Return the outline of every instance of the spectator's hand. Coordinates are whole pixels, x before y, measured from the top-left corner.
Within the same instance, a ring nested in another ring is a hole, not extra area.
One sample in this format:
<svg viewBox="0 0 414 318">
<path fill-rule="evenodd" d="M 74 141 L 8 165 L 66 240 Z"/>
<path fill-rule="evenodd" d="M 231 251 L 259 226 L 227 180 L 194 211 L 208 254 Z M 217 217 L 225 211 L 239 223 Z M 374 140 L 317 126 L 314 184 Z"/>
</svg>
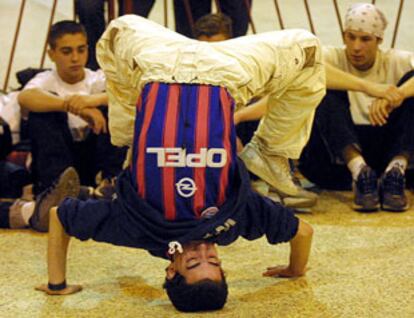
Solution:
<svg viewBox="0 0 414 318">
<path fill-rule="evenodd" d="M 67 295 L 76 293 L 81 291 L 82 290 L 82 286 L 80 285 L 66 285 L 68 286 L 64 289 L 57 291 L 51 290 L 49 289 L 47 284 L 42 284 L 44 285 L 37 286 L 36 285 L 35 290 L 41 291 L 49 295 Z"/>
<path fill-rule="evenodd" d="M 81 111 L 80 115 L 83 119 L 87 121 L 89 125 L 92 129 L 95 134 L 106 133 L 107 133 L 107 129 L 106 120 L 102 113 L 97 109 L 95 108 L 85 108 Z"/>
<path fill-rule="evenodd" d="M 388 100 L 384 99 L 376 99 L 371 105 L 369 108 L 369 119 L 372 125 L 375 126 L 382 126 L 386 124 L 388 120 L 389 115 L 395 108 L 391 106 L 391 105 Z"/>
<path fill-rule="evenodd" d="M 285 278 L 292 277 L 297 277 L 304 276 L 307 270 L 307 269 L 304 270 L 299 272 L 292 269 L 288 266 L 276 266 L 272 267 L 268 267 L 267 269 L 262 275 L 266 277 L 287 277 Z"/>
<path fill-rule="evenodd" d="M 368 81 L 366 90 L 367 94 L 374 97 L 386 99 L 390 104 L 391 106 L 396 107 L 400 106 L 404 99 L 404 95 L 399 88 L 394 85 L 385 84 L 381 84 L 370 82 L 369 83 Z"/>
<path fill-rule="evenodd" d="M 94 100 L 92 96 L 84 95 L 75 95 L 77 94 L 69 96 L 66 100 L 67 110 L 68 111 L 76 115 L 80 115 L 80 114 L 84 108 L 87 108 L 96 107 L 95 103 L 94 105 Z"/>
<path fill-rule="evenodd" d="M 392 85 L 385 91 L 385 95 L 384 97 L 389 103 L 393 108 L 399 107 L 402 103 L 404 101 L 405 97 L 403 93 L 399 88 Z"/>
</svg>

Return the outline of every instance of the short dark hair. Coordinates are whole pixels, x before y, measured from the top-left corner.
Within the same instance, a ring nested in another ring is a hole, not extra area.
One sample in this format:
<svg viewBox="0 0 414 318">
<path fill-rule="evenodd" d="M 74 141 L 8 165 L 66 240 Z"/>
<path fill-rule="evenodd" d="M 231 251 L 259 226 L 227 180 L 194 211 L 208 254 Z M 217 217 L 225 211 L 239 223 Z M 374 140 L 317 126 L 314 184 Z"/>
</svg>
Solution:
<svg viewBox="0 0 414 318">
<path fill-rule="evenodd" d="M 193 284 L 187 284 L 185 277 L 177 272 L 171 280 L 166 279 L 163 286 L 166 290 L 168 296 L 175 308 L 180 311 L 185 312 L 192 312 L 218 310 L 223 308 L 226 302 L 228 294 L 228 286 L 224 275 L 222 271 L 222 280 L 218 282 L 209 279 L 205 279 Z"/>
<path fill-rule="evenodd" d="M 220 13 L 216 14 L 208 14 L 203 16 L 197 20 L 194 26 L 193 32 L 195 38 L 200 38 L 198 37 L 203 36 L 211 37 L 218 34 L 226 34 L 230 39 L 233 35 L 232 28 L 232 21 L 227 15 Z"/>
<path fill-rule="evenodd" d="M 87 38 L 86 30 L 85 29 L 82 24 L 79 23 L 75 21 L 69 20 L 64 20 L 56 23 L 51 26 L 48 37 L 48 42 L 49 46 L 53 49 L 56 47 L 56 43 L 57 39 L 67 34 L 74 34 L 81 33 Z"/>
</svg>

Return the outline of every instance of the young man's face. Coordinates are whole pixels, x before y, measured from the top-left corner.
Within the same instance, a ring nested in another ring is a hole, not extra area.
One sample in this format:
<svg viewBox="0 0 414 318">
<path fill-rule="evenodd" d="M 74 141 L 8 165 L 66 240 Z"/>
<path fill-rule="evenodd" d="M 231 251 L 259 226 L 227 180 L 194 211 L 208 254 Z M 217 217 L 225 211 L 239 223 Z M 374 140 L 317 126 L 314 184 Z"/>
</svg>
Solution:
<svg viewBox="0 0 414 318">
<path fill-rule="evenodd" d="M 347 58 L 352 65 L 357 69 L 363 71 L 367 70 L 372 67 L 375 62 L 376 54 L 378 50 L 378 47 L 382 40 L 372 34 L 365 32 L 348 30 L 344 32 L 344 42 L 346 46 L 346 52 Z"/>
<path fill-rule="evenodd" d="M 222 276 L 221 263 L 215 245 L 212 243 L 202 242 L 193 242 L 183 247 L 183 253 L 177 253 L 173 261 L 167 269 L 167 279 L 172 279 L 177 271 L 186 279 L 187 284 L 192 284 L 205 279 L 209 279 L 215 281 L 222 281 Z"/>
<path fill-rule="evenodd" d="M 48 52 L 49 56 L 56 66 L 56 69 L 59 75 L 64 81 L 72 84 L 82 80 L 84 77 L 84 68 L 87 62 L 88 54 L 87 38 L 81 33 L 77 33 L 73 34 L 66 34 L 56 40 L 56 44 L 55 48 L 50 48 Z"/>
</svg>

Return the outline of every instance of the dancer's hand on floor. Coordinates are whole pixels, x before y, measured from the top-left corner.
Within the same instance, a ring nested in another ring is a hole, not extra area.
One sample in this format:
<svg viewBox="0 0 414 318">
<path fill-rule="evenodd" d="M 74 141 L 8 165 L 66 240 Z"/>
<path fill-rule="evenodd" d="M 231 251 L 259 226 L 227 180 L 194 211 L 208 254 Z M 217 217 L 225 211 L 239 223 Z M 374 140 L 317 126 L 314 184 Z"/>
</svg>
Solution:
<svg viewBox="0 0 414 318">
<path fill-rule="evenodd" d="M 289 267 L 290 266 L 286 266 L 278 265 L 280 266 L 268 267 L 267 269 L 262 275 L 266 277 L 299 277 L 305 275 L 307 269 L 300 271 L 294 270 Z"/>
<path fill-rule="evenodd" d="M 37 286 L 36 285 L 35 290 L 41 291 L 49 295 L 67 295 L 76 293 L 81 291 L 82 290 L 82 286 L 80 285 L 66 285 L 68 286 L 64 289 L 56 291 L 52 290 L 49 289 L 47 284 L 42 284 L 44 285 Z"/>
</svg>

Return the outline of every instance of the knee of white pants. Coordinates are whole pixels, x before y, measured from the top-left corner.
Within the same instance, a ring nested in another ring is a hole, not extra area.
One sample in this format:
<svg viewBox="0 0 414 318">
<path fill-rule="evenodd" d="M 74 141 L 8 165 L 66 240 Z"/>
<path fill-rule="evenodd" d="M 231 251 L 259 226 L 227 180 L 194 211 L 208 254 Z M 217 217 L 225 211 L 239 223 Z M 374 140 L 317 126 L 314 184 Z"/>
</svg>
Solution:
<svg viewBox="0 0 414 318">
<path fill-rule="evenodd" d="M 294 159 L 299 157 L 310 136 L 315 111 L 326 92 L 324 68 L 319 64 L 300 71 L 300 73 L 290 84 L 281 96 L 270 96 L 269 103 L 266 115 L 262 119 L 255 134 L 255 140 L 259 145 L 262 150 L 270 155 L 280 155 Z"/>
</svg>

